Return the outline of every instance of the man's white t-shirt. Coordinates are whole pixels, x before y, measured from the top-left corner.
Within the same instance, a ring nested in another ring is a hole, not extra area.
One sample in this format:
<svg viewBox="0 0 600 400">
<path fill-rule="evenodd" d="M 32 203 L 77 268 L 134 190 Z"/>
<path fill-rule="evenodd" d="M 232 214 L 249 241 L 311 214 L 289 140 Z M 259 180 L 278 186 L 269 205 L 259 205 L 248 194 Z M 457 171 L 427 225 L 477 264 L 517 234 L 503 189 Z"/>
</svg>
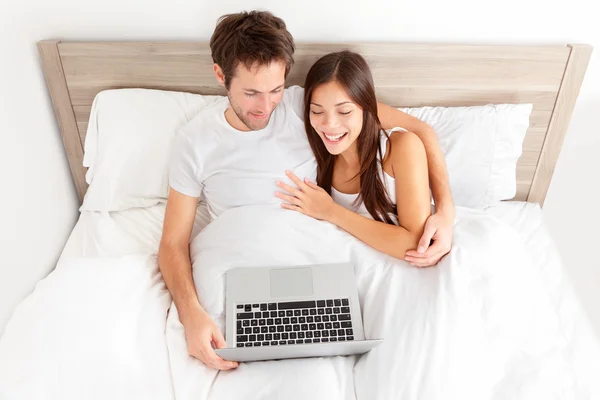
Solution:
<svg viewBox="0 0 600 400">
<path fill-rule="evenodd" d="M 202 111 L 180 131 L 176 140 L 169 175 L 170 186 L 175 190 L 185 195 L 202 198 L 207 202 L 208 210 L 212 218 L 231 208 L 247 205 L 273 205 L 279 207 L 282 201 L 274 196 L 274 192 L 281 189 L 276 186 L 275 181 L 280 180 L 291 183 L 284 173 L 289 169 L 301 179 L 308 178 L 315 182 L 317 164 L 307 139 L 303 119 L 303 87 L 293 86 L 285 89 L 282 100 L 273 112 L 266 128 L 256 131 L 240 131 L 230 126 L 224 115 L 229 105 L 228 97 L 224 97 Z"/>
</svg>

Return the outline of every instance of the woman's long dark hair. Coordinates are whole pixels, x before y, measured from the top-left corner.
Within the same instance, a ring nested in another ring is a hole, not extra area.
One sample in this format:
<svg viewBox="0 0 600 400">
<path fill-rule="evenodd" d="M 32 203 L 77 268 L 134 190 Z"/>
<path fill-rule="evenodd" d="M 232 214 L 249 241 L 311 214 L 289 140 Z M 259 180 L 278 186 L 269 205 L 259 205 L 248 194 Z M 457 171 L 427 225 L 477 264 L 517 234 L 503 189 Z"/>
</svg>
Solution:
<svg viewBox="0 0 600 400">
<path fill-rule="evenodd" d="M 310 104 L 313 92 L 320 85 L 334 81 L 340 84 L 346 91 L 351 100 L 363 109 L 363 124 L 360 134 L 357 139 L 357 145 L 360 164 L 360 170 L 358 174 L 360 181 L 360 191 L 357 202 L 362 201 L 368 211 L 375 220 L 391 224 L 396 223 L 389 214 L 396 215 L 396 210 L 390 199 L 382 179 L 379 168 L 383 168 L 383 156 L 380 143 L 380 136 L 382 131 L 387 136 L 386 132 L 382 130 L 377 114 L 377 103 L 372 76 L 367 63 L 361 55 L 348 51 L 342 51 L 325 55 L 312 66 L 307 75 L 304 87 L 304 121 L 308 139 L 318 164 L 317 175 L 317 184 L 331 195 L 332 179 L 335 160 L 337 156 L 330 154 L 319 135 L 310 124 Z"/>
</svg>

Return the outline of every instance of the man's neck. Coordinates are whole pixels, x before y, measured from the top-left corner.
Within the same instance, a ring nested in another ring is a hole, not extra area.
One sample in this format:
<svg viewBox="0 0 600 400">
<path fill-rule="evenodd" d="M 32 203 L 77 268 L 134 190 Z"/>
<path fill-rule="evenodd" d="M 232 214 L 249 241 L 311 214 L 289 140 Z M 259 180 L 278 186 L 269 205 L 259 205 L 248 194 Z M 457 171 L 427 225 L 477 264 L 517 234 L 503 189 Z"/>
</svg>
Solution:
<svg viewBox="0 0 600 400">
<path fill-rule="evenodd" d="M 237 130 L 247 132 L 251 130 L 239 119 L 234 111 L 230 105 L 225 111 L 224 115 L 225 117 L 226 122 L 233 128 Z"/>
</svg>

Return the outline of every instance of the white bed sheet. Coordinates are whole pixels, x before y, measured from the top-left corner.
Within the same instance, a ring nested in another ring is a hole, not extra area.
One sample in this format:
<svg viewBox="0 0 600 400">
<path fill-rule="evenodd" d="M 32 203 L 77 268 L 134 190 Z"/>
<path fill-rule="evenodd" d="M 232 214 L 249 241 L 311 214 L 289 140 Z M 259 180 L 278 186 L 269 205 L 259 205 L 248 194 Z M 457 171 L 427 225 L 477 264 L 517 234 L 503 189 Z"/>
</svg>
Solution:
<svg viewBox="0 0 600 400">
<path fill-rule="evenodd" d="M 486 209 L 487 213 L 498 218 L 518 232 L 526 245 L 527 250 L 535 261 L 535 266 L 560 316 L 562 331 L 571 344 L 570 353 L 578 381 L 574 383 L 580 394 L 587 394 L 584 398 L 599 398 L 598 388 L 589 386 L 600 373 L 600 352 L 597 339 L 593 334 L 585 315 L 578 304 L 562 266 L 556 247 L 543 223 L 543 213 L 537 205 L 520 202 L 506 202 Z M 117 257 L 155 254 L 158 248 L 161 232 L 164 213 L 164 203 L 145 209 L 137 209 L 113 213 L 83 212 L 64 249 L 56 271 L 60 271 L 61 265 L 71 265 L 66 261 L 82 257 Z M 153 282 L 148 289 L 159 290 L 163 293 L 162 302 L 154 307 L 165 308 L 165 298 L 168 294 L 162 282 L 156 279 L 158 271 L 154 270 L 148 279 Z M 209 222 L 209 216 L 205 209 L 199 207 L 193 233 L 194 237 Z M 170 396 L 175 396 L 172 389 L 173 381 L 162 371 L 160 386 L 164 396 L 168 390 Z M 338 386 L 346 387 L 349 394 L 352 390 L 351 383 L 337 382 Z M 301 359 L 298 363 L 298 372 L 305 369 L 306 365 Z M 163 353 L 155 361 L 168 363 Z M 0 375 L 0 398 L 5 382 Z M 50 394 L 29 398 L 53 398 Z M 0 357 L 2 348 L 3 337 L 0 341 Z M 340 377 L 332 376 L 332 380 Z"/>
</svg>

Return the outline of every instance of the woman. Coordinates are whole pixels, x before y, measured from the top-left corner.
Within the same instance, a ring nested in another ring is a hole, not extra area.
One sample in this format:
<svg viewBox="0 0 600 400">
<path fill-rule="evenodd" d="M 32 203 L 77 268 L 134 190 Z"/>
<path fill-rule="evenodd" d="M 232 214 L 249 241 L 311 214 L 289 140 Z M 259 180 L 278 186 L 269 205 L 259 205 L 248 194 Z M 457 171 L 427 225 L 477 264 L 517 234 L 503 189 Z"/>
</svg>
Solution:
<svg viewBox="0 0 600 400">
<path fill-rule="evenodd" d="M 299 212 L 317 219 L 328 221 L 338 226 L 377 250 L 403 260 L 407 250 L 416 248 L 426 221 L 431 212 L 426 152 L 421 141 L 415 134 L 406 131 L 394 132 L 390 135 L 382 129 L 377 114 L 377 104 L 372 76 L 364 57 L 349 51 L 328 54 L 317 61 L 308 72 L 305 83 L 305 104 L 304 119 L 308 138 L 318 164 L 316 185 L 305 178 L 304 182 L 287 170 L 287 175 L 297 187 L 278 181 L 277 185 L 287 193 L 276 192 L 276 196 L 285 201 L 281 207 Z"/>
</svg>

